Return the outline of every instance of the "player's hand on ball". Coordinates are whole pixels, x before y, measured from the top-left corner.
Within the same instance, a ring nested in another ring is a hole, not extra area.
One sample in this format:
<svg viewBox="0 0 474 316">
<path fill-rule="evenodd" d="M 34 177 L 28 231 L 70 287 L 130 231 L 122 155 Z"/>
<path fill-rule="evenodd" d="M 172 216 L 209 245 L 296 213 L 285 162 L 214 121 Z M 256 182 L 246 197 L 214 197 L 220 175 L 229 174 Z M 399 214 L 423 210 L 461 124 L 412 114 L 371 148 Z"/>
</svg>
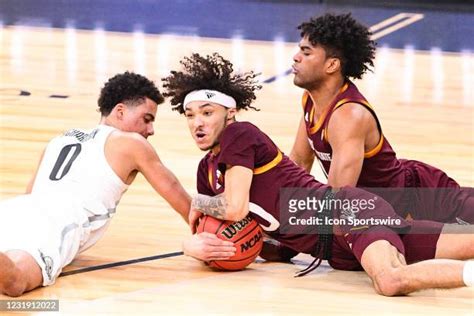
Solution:
<svg viewBox="0 0 474 316">
<path fill-rule="evenodd" d="M 183 242 L 183 250 L 185 255 L 193 257 L 199 260 L 205 261 L 220 260 L 226 260 L 235 255 L 236 249 L 233 243 L 231 242 L 220 239 L 214 234 L 203 232 L 198 234 L 193 235 L 188 239 Z"/>
<path fill-rule="evenodd" d="M 199 223 L 199 220 L 204 214 L 198 210 L 193 208 L 191 208 L 188 218 L 189 222 L 189 225 L 191 229 L 192 234 L 194 234 L 196 233 L 196 229 Z"/>
</svg>

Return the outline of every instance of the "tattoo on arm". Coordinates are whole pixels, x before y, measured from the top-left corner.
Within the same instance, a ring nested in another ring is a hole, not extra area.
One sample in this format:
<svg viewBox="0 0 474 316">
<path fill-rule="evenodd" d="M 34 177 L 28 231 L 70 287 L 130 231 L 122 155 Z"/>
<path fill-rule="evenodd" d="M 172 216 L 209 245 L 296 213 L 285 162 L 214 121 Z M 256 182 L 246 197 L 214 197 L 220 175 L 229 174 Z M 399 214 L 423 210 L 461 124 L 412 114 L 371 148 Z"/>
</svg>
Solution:
<svg viewBox="0 0 474 316">
<path fill-rule="evenodd" d="M 193 198 L 191 203 L 192 207 L 199 210 L 204 213 L 216 218 L 221 219 L 225 219 L 227 202 L 223 194 L 218 195 L 213 197 L 199 194 Z"/>
</svg>

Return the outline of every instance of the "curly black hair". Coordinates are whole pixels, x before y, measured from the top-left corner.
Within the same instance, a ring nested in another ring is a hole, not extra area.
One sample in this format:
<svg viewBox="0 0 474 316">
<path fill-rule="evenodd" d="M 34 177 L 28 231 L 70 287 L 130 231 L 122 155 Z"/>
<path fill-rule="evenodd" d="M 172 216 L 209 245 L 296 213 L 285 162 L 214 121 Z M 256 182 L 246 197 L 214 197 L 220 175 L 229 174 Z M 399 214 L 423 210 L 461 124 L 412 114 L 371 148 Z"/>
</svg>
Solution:
<svg viewBox="0 0 474 316">
<path fill-rule="evenodd" d="M 183 104 L 185 98 L 187 94 L 195 90 L 207 89 L 221 92 L 234 98 L 236 102 L 238 110 L 251 108 L 257 111 L 260 110 L 250 105 L 256 98 L 255 91 L 262 88 L 255 79 L 259 75 L 252 71 L 240 74 L 233 72 L 233 66 L 231 62 L 225 59 L 217 53 L 204 57 L 194 52 L 190 57 L 185 57 L 179 62 L 183 67 L 183 71 L 172 71 L 168 77 L 162 79 L 165 90 L 163 94 L 166 97 L 172 97 L 171 102 L 172 108 L 182 114 L 184 113 Z"/>
<path fill-rule="evenodd" d="M 342 74 L 345 78 L 350 77 L 361 79 L 363 74 L 373 66 L 373 60 L 375 56 L 375 49 L 376 43 L 370 38 L 372 34 L 367 27 L 359 23 L 352 17 L 350 13 L 339 15 L 329 13 L 316 18 L 311 18 L 309 22 L 305 22 L 298 26 L 302 38 L 307 36 L 312 45 L 321 45 L 329 56 L 339 58 L 342 66 Z"/>
<path fill-rule="evenodd" d="M 152 81 L 141 75 L 131 72 L 127 72 L 120 74 L 118 74 L 108 80 L 102 89 L 98 101 L 99 110 L 103 116 L 107 116 L 119 102 L 126 103 L 130 105 L 143 100 L 147 97 L 148 98 L 159 104 L 164 102 L 164 98 Z"/>
</svg>

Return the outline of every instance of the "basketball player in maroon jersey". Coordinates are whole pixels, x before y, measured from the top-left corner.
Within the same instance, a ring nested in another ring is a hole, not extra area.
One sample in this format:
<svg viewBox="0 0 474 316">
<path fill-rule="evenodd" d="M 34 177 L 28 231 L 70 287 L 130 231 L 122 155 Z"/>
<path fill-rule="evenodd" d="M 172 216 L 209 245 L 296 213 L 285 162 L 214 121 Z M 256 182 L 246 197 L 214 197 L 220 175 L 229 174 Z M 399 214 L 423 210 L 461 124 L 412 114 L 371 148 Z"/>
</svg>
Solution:
<svg viewBox="0 0 474 316">
<path fill-rule="evenodd" d="M 473 285 L 474 263 L 461 261 L 474 257 L 474 234 L 468 234 L 474 227 L 470 225 L 449 225 L 428 221 L 407 221 L 396 214 L 389 203 L 369 192 L 349 187 L 333 192 L 329 186 L 320 183 L 281 152 L 269 137 L 249 122 L 237 122 L 235 117 L 238 110 L 253 108 L 251 103 L 255 98 L 255 93 L 260 87 L 255 80 L 256 74 L 252 72 L 235 75 L 231 63 L 216 53 L 205 57 L 195 54 L 182 60 L 183 71 L 173 71 L 164 80 L 165 96 L 171 97 L 172 108 L 185 116 L 192 136 L 199 148 L 207 153 L 199 164 L 197 175 L 197 188 L 199 194 L 192 199 L 189 221 L 193 232 L 200 217 L 204 213 L 220 219 L 237 221 L 243 219 L 250 211 L 266 233 L 286 246 L 297 251 L 313 255 L 317 259 L 298 275 L 303 275 L 317 267 L 322 259 L 327 259 L 333 268 L 345 270 L 364 270 L 369 274 L 378 293 L 389 296 L 409 293 L 423 288 L 447 288 Z M 374 208 L 355 211 L 337 207 L 331 210 L 325 208 L 320 211 L 327 218 L 342 218 L 350 212 L 353 217 L 361 220 L 391 218 L 396 220 L 388 225 L 316 225 L 313 231 L 283 231 L 287 226 L 285 214 L 280 208 L 282 196 L 280 188 L 309 188 L 316 199 L 332 201 L 347 199 L 351 201 L 374 199 Z M 463 229 L 464 234 L 447 234 L 448 229 Z"/>
<path fill-rule="evenodd" d="M 315 158 L 318 159 L 331 187 L 357 186 L 363 188 L 377 188 L 376 192 L 391 204 L 399 215 L 416 219 L 422 219 L 461 224 L 474 223 L 474 194 L 471 188 L 461 189 L 457 183 L 441 170 L 419 161 L 398 159 L 382 130 L 380 123 L 373 108 L 348 78 L 359 79 L 372 66 L 375 53 L 375 44 L 370 38 L 371 32 L 352 18 L 350 14 L 342 15 L 327 14 L 303 23 L 297 28 L 301 31 L 301 39 L 298 52 L 294 57 L 293 72 L 295 85 L 305 89 L 302 100 L 303 112 L 296 138 L 289 158 L 310 173 Z M 403 188 L 407 189 L 380 189 L 378 188 Z"/>
</svg>

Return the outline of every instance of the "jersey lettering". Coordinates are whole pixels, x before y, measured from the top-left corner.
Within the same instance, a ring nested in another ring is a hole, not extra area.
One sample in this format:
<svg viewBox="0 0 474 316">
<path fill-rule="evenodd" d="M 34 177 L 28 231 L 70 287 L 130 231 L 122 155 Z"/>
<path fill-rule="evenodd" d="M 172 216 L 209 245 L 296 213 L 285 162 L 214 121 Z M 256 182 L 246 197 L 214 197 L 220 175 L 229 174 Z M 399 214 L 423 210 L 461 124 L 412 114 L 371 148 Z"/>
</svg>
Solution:
<svg viewBox="0 0 474 316">
<path fill-rule="evenodd" d="M 57 160 L 53 168 L 49 177 L 50 180 L 55 181 L 61 180 L 69 171 L 74 161 L 82 150 L 82 147 L 80 143 L 75 144 L 70 144 L 63 147 L 60 152 Z"/>
</svg>

